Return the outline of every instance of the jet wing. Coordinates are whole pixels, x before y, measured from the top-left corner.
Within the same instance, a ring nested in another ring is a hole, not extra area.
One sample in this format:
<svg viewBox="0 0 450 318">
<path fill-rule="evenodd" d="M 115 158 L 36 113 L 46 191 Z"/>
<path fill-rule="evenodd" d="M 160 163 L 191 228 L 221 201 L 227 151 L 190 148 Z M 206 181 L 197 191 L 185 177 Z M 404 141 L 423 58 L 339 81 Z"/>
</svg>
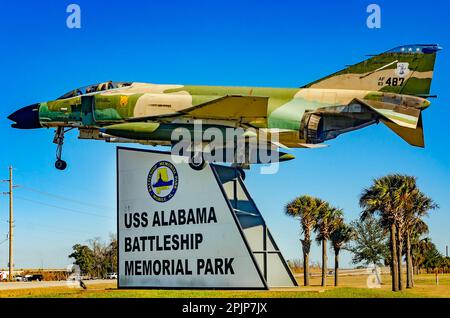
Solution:
<svg viewBox="0 0 450 318">
<path fill-rule="evenodd" d="M 231 95 L 227 95 L 202 104 L 187 108 L 183 110 L 169 114 L 155 116 L 135 117 L 128 120 L 129 121 L 140 121 L 144 120 L 159 121 L 167 121 L 182 117 L 197 119 L 203 119 L 224 120 L 235 121 L 248 124 L 261 122 L 265 122 L 267 117 L 268 103 L 268 97 L 245 96 Z"/>
</svg>

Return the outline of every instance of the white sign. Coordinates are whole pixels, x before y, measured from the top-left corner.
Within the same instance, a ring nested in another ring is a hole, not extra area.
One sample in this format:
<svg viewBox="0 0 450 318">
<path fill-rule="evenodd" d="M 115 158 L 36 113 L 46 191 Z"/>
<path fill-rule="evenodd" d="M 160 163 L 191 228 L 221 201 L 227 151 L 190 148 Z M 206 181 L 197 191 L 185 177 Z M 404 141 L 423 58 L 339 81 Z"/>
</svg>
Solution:
<svg viewBox="0 0 450 318">
<path fill-rule="evenodd" d="M 174 164 L 169 153 L 154 152 L 119 147 L 117 158 L 118 185 L 119 288 L 266 288 L 266 284 L 251 252 L 229 203 L 212 169 L 208 164 L 202 171 L 193 170 L 187 163 Z"/>
</svg>

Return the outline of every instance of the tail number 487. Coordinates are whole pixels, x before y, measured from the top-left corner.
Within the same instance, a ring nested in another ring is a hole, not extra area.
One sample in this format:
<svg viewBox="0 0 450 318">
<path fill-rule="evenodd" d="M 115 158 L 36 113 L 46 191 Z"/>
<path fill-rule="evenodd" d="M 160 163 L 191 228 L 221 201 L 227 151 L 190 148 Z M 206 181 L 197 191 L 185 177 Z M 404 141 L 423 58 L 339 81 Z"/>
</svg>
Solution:
<svg viewBox="0 0 450 318">
<path fill-rule="evenodd" d="M 390 77 L 385 80 L 385 78 L 380 78 L 378 82 L 378 85 L 381 86 L 402 86 L 404 82 L 405 79 L 401 77 Z"/>
</svg>

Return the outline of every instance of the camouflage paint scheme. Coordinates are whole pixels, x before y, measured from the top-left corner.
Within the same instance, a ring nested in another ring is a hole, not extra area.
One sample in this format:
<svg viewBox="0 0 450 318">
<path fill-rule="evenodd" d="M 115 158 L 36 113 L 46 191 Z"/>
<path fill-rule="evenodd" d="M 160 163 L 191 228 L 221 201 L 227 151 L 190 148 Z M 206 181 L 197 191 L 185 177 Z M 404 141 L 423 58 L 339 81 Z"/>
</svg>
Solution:
<svg viewBox="0 0 450 318">
<path fill-rule="evenodd" d="M 108 82 L 91 86 L 92 93 L 81 89 L 65 94 L 61 99 L 39 103 L 39 122 L 42 127 L 77 127 L 80 131 L 80 138 L 98 139 L 113 142 L 129 142 L 171 145 L 170 134 L 177 127 L 192 127 L 193 120 L 201 119 L 204 127 L 235 127 L 263 129 L 267 132 L 280 132 L 279 142 L 286 147 L 301 147 L 312 148 L 343 133 L 364 127 L 381 121 L 410 144 L 424 147 L 421 112 L 431 104 L 428 100 L 436 55 L 440 47 L 433 45 L 408 45 L 395 48 L 299 88 L 227 87 L 215 86 L 165 85 L 133 82 L 121 83 Z"/>
</svg>

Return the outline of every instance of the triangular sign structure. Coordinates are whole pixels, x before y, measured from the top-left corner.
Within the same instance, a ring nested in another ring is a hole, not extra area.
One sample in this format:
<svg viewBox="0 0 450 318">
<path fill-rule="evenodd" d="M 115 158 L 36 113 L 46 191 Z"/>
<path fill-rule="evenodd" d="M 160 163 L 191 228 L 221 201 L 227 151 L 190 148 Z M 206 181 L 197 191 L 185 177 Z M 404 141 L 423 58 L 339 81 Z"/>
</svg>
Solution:
<svg viewBox="0 0 450 318">
<path fill-rule="evenodd" d="M 118 288 L 164 288 L 247 289 L 267 289 L 269 285 L 267 279 L 269 263 L 277 263 L 276 268 L 284 271 L 283 275 L 270 275 L 271 279 L 285 284 L 292 276 L 276 247 L 273 243 L 270 253 L 264 255 L 265 262 L 258 261 L 259 255 L 251 250 L 257 239 L 252 238 L 250 244 L 236 212 L 223 185 L 223 172 L 220 166 L 207 164 L 201 171 L 192 169 L 187 163 L 179 163 L 181 157 L 172 157 L 170 153 L 117 147 L 117 192 L 119 257 L 118 262 Z M 266 261 L 269 254 L 276 255 L 277 260 Z"/>
</svg>

